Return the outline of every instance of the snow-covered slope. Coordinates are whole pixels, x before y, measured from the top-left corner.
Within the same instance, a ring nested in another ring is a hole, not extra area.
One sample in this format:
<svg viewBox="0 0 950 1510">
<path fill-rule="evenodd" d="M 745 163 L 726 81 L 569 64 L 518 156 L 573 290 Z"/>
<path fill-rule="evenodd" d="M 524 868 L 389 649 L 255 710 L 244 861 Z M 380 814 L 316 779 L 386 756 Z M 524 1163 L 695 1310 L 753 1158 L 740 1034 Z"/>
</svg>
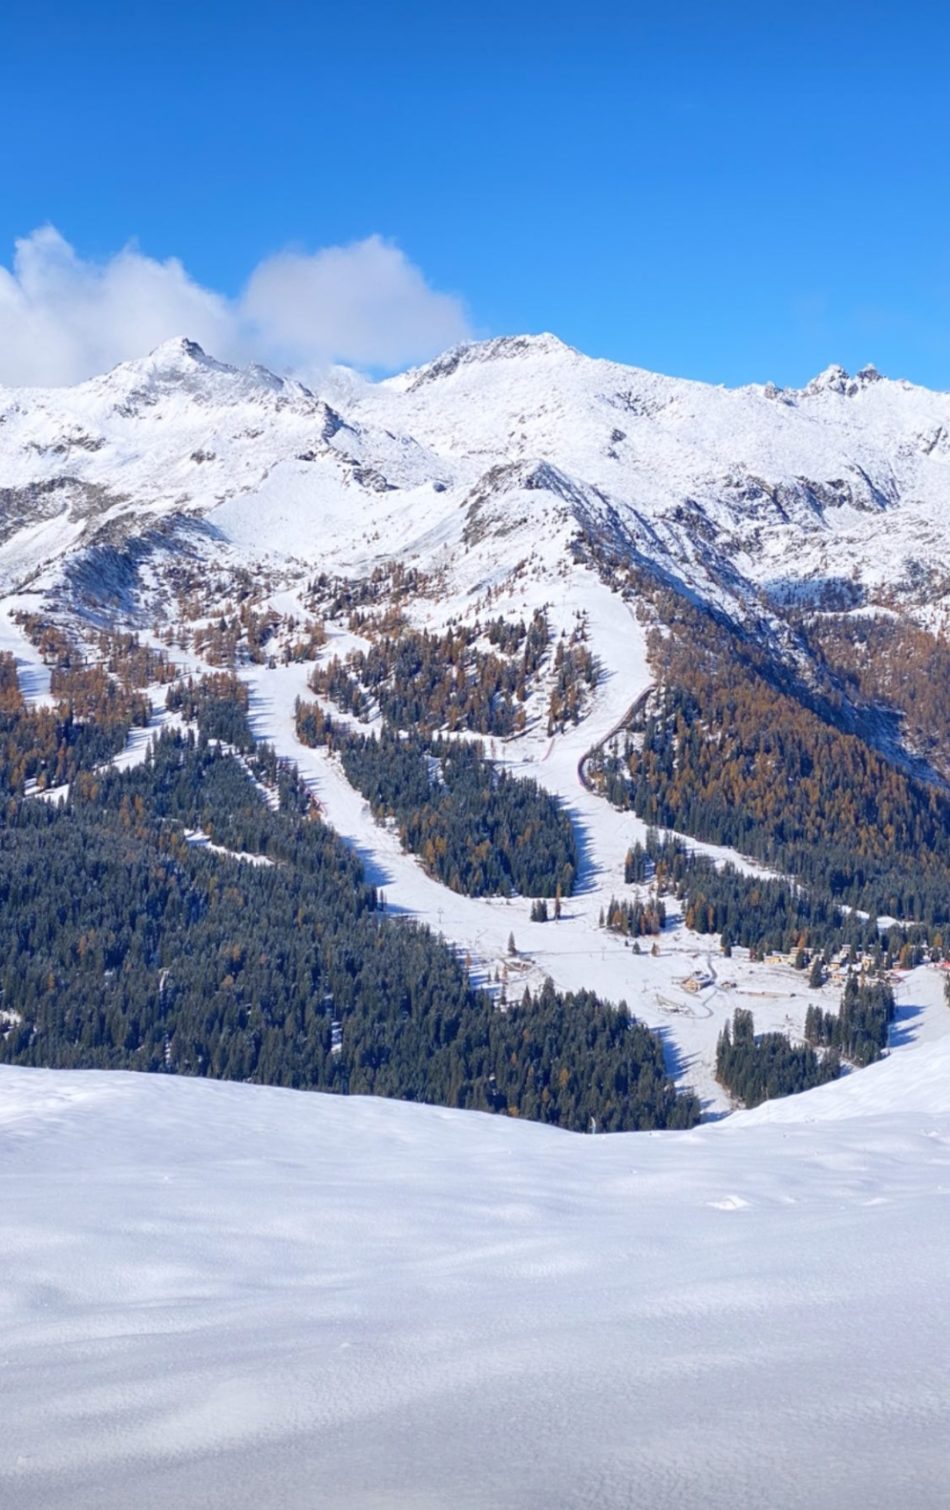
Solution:
<svg viewBox="0 0 950 1510">
<path fill-rule="evenodd" d="M 421 441 L 464 455 L 479 454 L 510 464 L 540 457 L 594 492 L 639 549 L 708 592 L 711 579 L 728 599 L 734 582 L 729 567 L 759 587 L 782 594 L 801 581 L 856 577 L 873 591 L 885 584 L 913 597 L 932 566 L 947 587 L 946 509 L 950 482 L 950 396 L 883 379 L 870 367 L 851 379 L 841 368 L 830 368 L 800 392 L 760 386 L 728 391 L 595 360 L 547 336 L 498 340 L 467 348 L 365 394 L 364 411 L 408 426 Z"/>
<path fill-rule="evenodd" d="M 121 1074 L 0 1069 L 0 1263 L 4 1277 L 0 1332 L 0 1500 L 12 1510 L 145 1510 L 326 1506 L 328 1510 L 555 1510 L 768 1505 L 773 1510 L 938 1510 L 946 1501 L 950 1120 L 950 1040 L 943 1039 L 783 1105 L 783 1122 L 756 1112 L 690 1133 L 587 1138 L 490 1116 L 217 1083 Z"/>
<path fill-rule="evenodd" d="M 405 491 L 439 469 L 411 440 L 380 432 L 368 437 L 303 386 L 255 367 L 240 371 L 215 361 L 190 340 L 167 342 L 146 359 L 122 365 L 106 376 L 67 390 L 0 392 L 0 586 L 28 581 L 39 568 L 94 540 L 120 540 L 170 515 L 206 516 L 228 499 L 253 495 L 257 529 L 254 554 L 283 549 L 315 560 L 336 508 L 353 524 L 353 493 L 369 498 L 392 487 Z M 284 538 L 266 514 L 273 495 L 293 501 L 293 533 Z"/>
<path fill-rule="evenodd" d="M 855 603 L 865 596 L 933 621 L 945 614 L 950 566 L 945 522 L 950 480 L 950 397 L 863 371 L 853 378 L 833 367 L 799 392 L 765 386 L 725 390 L 587 358 L 550 336 L 499 339 L 463 347 L 422 368 L 375 386 L 346 373 L 328 373 L 321 396 L 257 367 L 239 371 L 217 362 L 189 340 L 169 342 L 148 357 L 73 389 L 3 391 L 0 401 L 0 584 L 22 585 L 64 554 L 97 539 L 118 539 L 164 516 L 209 516 L 219 549 L 231 542 L 242 558 L 280 557 L 347 567 L 402 553 L 455 570 L 468 589 L 490 580 L 501 559 L 516 560 L 543 540 L 563 548 L 580 531 L 658 566 L 706 597 L 745 608 L 764 591 L 775 600 L 837 582 Z"/>
</svg>

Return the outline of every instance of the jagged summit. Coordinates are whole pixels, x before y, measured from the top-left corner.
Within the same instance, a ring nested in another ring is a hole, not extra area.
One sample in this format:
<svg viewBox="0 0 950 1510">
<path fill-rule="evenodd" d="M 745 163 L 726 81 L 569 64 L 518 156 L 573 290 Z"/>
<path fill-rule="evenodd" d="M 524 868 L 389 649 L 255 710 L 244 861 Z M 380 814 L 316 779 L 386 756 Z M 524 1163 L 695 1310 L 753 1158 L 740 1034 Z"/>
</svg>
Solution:
<svg viewBox="0 0 950 1510">
<path fill-rule="evenodd" d="M 165 366 L 181 360 L 186 360 L 211 366 L 224 370 L 226 365 L 209 356 L 198 342 L 186 336 L 180 336 L 167 339 L 151 350 L 147 359 L 157 365 Z"/>
<path fill-rule="evenodd" d="M 842 393 L 846 391 L 850 380 L 850 375 L 844 367 L 839 364 L 831 364 L 820 373 L 806 385 L 805 392 L 815 392 L 830 391 Z"/>
<path fill-rule="evenodd" d="M 162 342 L 145 357 L 120 363 L 104 376 L 79 386 L 94 394 L 120 394 L 122 403 L 150 406 L 158 393 L 174 394 L 206 404 L 227 404 L 273 398 L 313 400 L 311 391 L 295 379 L 281 377 L 258 363 L 240 366 L 223 361 L 210 354 L 196 341 L 186 336 L 178 336 Z"/>
<path fill-rule="evenodd" d="M 825 392 L 831 392 L 847 396 L 853 396 L 868 386 L 886 380 L 873 363 L 868 363 L 852 376 L 841 364 L 831 364 L 808 383 L 800 392 L 804 395 L 813 395 Z"/>
<path fill-rule="evenodd" d="M 450 376 L 464 366 L 528 358 L 563 357 L 579 358 L 582 354 L 549 332 L 499 337 L 458 345 L 431 362 L 388 380 L 388 385 L 400 391 L 412 391 L 430 382 Z"/>
</svg>

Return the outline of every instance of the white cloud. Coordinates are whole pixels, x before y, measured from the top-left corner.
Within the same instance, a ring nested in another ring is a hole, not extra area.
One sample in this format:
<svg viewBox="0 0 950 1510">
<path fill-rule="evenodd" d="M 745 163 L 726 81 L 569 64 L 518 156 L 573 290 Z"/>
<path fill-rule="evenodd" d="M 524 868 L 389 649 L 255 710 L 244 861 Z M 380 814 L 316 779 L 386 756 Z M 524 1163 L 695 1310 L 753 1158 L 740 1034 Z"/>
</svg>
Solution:
<svg viewBox="0 0 950 1510">
<path fill-rule="evenodd" d="M 420 271 L 397 246 L 375 235 L 347 247 L 327 247 L 313 254 L 281 252 L 263 261 L 253 272 L 242 298 L 243 313 L 255 329 L 294 365 L 304 364 L 314 356 L 349 361 L 362 366 L 395 367 L 431 356 L 468 336 L 468 326 L 462 306 L 456 297 L 431 290 Z"/>
<path fill-rule="evenodd" d="M 171 336 L 188 335 L 221 359 L 261 361 L 307 373 L 333 361 L 389 369 L 427 358 L 469 335 L 464 307 L 456 297 L 433 290 L 399 247 L 375 235 L 349 246 L 324 248 L 314 253 L 282 252 L 258 264 L 239 298 L 231 300 L 193 280 L 177 258 L 159 262 L 129 245 L 102 264 L 82 259 L 54 227 L 47 226 L 16 242 L 12 270 L 0 266 L 0 384 L 72 384 L 144 353 Z"/>
<path fill-rule="evenodd" d="M 233 346 L 237 316 L 226 300 L 192 281 L 176 258 L 160 264 L 128 246 L 103 265 L 82 260 L 55 229 L 47 226 L 16 242 L 12 273 L 0 267 L 0 381 L 10 384 L 67 384 L 108 369 L 119 361 L 144 354 L 169 336 L 191 334 L 210 350 Z"/>
</svg>

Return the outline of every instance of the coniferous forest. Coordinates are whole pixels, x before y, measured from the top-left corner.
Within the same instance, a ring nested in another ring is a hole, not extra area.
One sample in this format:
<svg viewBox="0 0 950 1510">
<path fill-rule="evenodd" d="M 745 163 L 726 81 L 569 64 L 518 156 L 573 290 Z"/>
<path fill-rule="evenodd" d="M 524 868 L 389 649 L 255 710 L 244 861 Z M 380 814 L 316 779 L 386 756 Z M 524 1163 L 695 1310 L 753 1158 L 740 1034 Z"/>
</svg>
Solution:
<svg viewBox="0 0 950 1510">
<path fill-rule="evenodd" d="M 785 1034 L 774 1032 L 755 1036 L 753 1014 L 745 1009 L 736 1009 L 731 1027 L 727 1022 L 718 1039 L 716 1061 L 717 1077 L 726 1089 L 751 1108 L 765 1100 L 795 1094 L 836 1078 L 841 1070 L 836 1050 L 820 1056 L 810 1044 L 793 1045 Z"/>
<path fill-rule="evenodd" d="M 591 763 L 592 778 L 612 803 L 633 809 L 649 823 L 737 849 L 805 884 L 816 907 L 844 904 L 870 913 L 912 920 L 932 936 L 945 933 L 950 920 L 950 798 L 944 790 L 886 759 L 864 737 L 843 727 L 845 711 L 801 688 L 780 685 L 770 664 L 752 646 L 722 624 L 679 603 L 671 632 L 651 642 L 660 685 L 618 747 Z"/>
<path fill-rule="evenodd" d="M 775 1032 L 755 1036 L 753 1014 L 746 1009 L 736 1009 L 732 1023 L 724 1027 L 717 1042 L 716 1073 L 722 1085 L 751 1108 L 766 1099 L 794 1094 L 838 1077 L 843 1057 L 860 1068 L 881 1058 L 895 1010 L 893 991 L 886 981 L 875 979 L 863 980 L 853 973 L 848 976 L 838 1014 L 827 1012 L 813 1004 L 806 1013 L 804 1044 L 793 1044 L 786 1034 Z"/>
<path fill-rule="evenodd" d="M 41 790 L 70 782 L 79 770 L 104 762 L 123 749 L 131 725 L 147 725 L 151 708 L 146 695 L 111 678 L 103 668 L 54 668 L 51 680 L 55 706 L 27 710 L 21 698 L 13 656 L 0 652 L 0 796 L 23 792 L 27 783 L 33 780 Z"/>
<path fill-rule="evenodd" d="M 380 636 L 367 651 L 352 651 L 343 662 L 335 657 L 313 671 L 310 689 L 330 699 L 343 711 L 365 719 L 374 703 L 388 724 L 405 731 L 462 730 L 503 737 L 524 729 L 526 688 L 547 650 L 549 631 L 545 614 L 538 610 L 528 625 L 493 619 L 484 627 L 456 625 L 439 635 L 403 628 L 401 633 Z M 487 638 L 492 649 L 479 649 L 480 638 Z"/>
<path fill-rule="evenodd" d="M 321 821 L 296 771 L 253 743 L 241 694 L 224 674 L 170 693 L 170 701 L 197 723 L 185 732 L 164 733 L 142 765 L 130 770 L 76 768 L 68 800 L 57 806 L 7 797 L 0 822 L 0 1061 L 30 1065 L 117 1067 L 389 1096 L 530 1117 L 578 1131 L 690 1126 L 699 1116 L 695 1097 L 677 1094 L 665 1071 L 660 1041 L 627 1013 L 586 992 L 563 996 L 550 986 L 499 1009 L 488 995 L 474 988 L 454 951 L 425 927 L 388 915 L 353 855 Z"/>
<path fill-rule="evenodd" d="M 893 923 L 883 930 L 877 920 L 841 907 L 829 894 L 816 886 L 807 888 L 785 879 L 751 875 L 730 863 L 720 864 L 690 849 L 677 838 L 648 830 L 645 844 L 637 844 L 626 856 L 625 877 L 628 882 L 650 883 L 660 896 L 673 895 L 681 902 L 685 925 L 701 934 L 718 935 L 733 945 L 748 948 L 753 957 L 762 958 L 773 952 L 829 957 L 843 949 L 870 956 L 879 967 L 911 967 L 930 957 L 939 958 L 950 943 L 947 932 L 921 925 Z"/>
<path fill-rule="evenodd" d="M 895 1002 L 892 988 L 884 980 L 860 981 L 853 973 L 848 978 L 838 1014 L 824 1012 L 815 1004 L 806 1013 L 805 1036 L 809 1043 L 833 1048 L 858 1065 L 865 1065 L 879 1058 L 887 1043 L 888 1030 L 894 1016 Z"/>
<path fill-rule="evenodd" d="M 548 898 L 571 895 L 577 873 L 577 854 L 572 825 L 557 800 L 533 781 L 499 772 L 485 760 L 482 746 L 476 742 L 402 735 L 385 725 L 379 737 L 354 733 L 335 723 L 316 704 L 302 703 L 297 708 L 297 734 L 305 744 L 331 744 L 340 754 L 347 779 L 368 800 L 376 817 L 395 817 L 404 846 L 419 857 L 428 871 L 453 890 L 472 896 L 521 894 Z"/>
</svg>

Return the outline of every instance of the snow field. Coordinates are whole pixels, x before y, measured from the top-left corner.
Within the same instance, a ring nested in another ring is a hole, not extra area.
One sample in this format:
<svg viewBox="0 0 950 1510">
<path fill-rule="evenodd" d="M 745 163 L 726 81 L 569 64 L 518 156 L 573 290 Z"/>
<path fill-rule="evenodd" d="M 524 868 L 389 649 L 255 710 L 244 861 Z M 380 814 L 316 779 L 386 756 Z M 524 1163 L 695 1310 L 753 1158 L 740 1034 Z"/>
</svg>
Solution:
<svg viewBox="0 0 950 1510">
<path fill-rule="evenodd" d="M 950 1229 L 950 1041 L 918 1046 L 844 1081 L 783 1103 L 781 1123 L 758 1111 L 686 1134 L 579 1136 L 507 1119 L 378 1101 L 125 1073 L 0 1070 L 0 1273 L 0 1393 L 5 1431 L 0 1453 L 0 1498 L 13 1510 L 150 1510 L 325 1506 L 329 1509 L 602 1510 L 767 1504 L 774 1510 L 938 1510 L 945 1503 L 948 1315 L 944 1302 Z"/>
</svg>

